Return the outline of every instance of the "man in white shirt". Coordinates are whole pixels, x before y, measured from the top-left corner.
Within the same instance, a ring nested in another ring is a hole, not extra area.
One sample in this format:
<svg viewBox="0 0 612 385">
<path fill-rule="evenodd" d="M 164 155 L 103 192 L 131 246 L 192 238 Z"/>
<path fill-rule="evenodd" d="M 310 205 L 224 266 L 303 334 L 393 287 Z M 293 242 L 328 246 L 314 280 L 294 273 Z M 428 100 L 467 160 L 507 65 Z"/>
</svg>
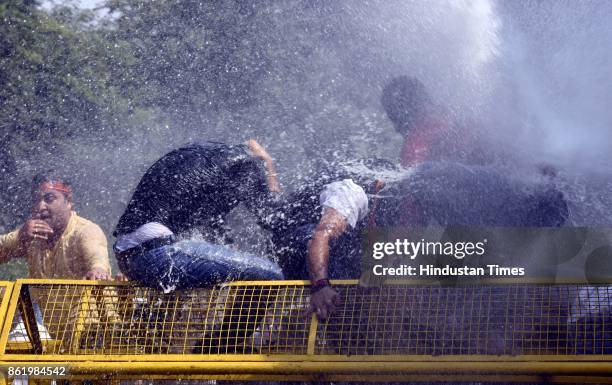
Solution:
<svg viewBox="0 0 612 385">
<path fill-rule="evenodd" d="M 330 243 L 347 232 L 356 229 L 357 223 L 364 220 L 369 212 L 367 196 L 363 188 L 354 183 L 352 179 L 343 179 L 345 180 L 330 183 L 325 187 L 320 196 L 320 203 L 322 207 L 322 215 L 315 228 L 308 246 L 308 268 L 312 284 L 310 310 L 314 312 L 322 319 L 326 319 L 339 299 L 339 294 L 329 285 L 329 265 Z M 355 263 L 355 259 L 351 257 L 353 266 L 359 268 L 359 263 Z"/>
<path fill-rule="evenodd" d="M 327 172 L 321 174 L 321 180 L 317 181 L 288 197 L 282 208 L 278 210 L 282 215 L 281 224 L 272 226 L 273 239 L 283 272 L 287 279 L 311 279 L 311 310 L 322 320 L 326 319 L 339 299 L 339 295 L 330 285 L 329 279 L 344 279 L 357 278 L 361 275 L 362 232 L 372 223 L 371 202 L 382 182 L 375 177 L 390 172 L 399 172 L 399 168 L 390 162 L 379 159 L 369 159 L 357 170 L 345 169 L 340 165 L 335 165 Z"/>
<path fill-rule="evenodd" d="M 490 168 L 441 162 L 425 163 L 397 183 L 390 183 L 384 190 L 384 199 L 376 193 L 375 183 L 359 178 L 359 183 L 346 179 L 324 185 L 319 195 L 320 216 L 310 223 L 295 223 L 293 231 L 286 231 L 283 236 L 286 247 L 281 249 L 279 262 L 288 279 L 304 279 L 307 275 L 312 282 L 310 308 L 322 321 L 328 317 L 339 299 L 339 294 L 330 286 L 329 279 L 356 278 L 360 276 L 361 232 L 375 221 L 376 227 L 387 226 L 426 227 L 431 221 L 439 226 L 557 227 L 564 224 L 568 213 L 563 194 L 547 183 L 529 183 L 507 177 Z M 304 198 L 300 210 L 305 211 L 315 211 Z M 377 203 L 376 212 L 372 215 L 372 201 Z"/>
</svg>

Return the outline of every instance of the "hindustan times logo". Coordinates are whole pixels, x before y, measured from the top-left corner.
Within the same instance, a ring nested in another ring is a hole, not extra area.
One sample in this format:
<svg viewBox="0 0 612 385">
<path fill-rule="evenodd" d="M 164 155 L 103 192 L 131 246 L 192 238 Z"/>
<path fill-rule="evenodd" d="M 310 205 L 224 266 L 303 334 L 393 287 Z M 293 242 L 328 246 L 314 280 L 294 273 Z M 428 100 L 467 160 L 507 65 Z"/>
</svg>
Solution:
<svg viewBox="0 0 612 385">
<path fill-rule="evenodd" d="M 481 256 L 486 253 L 485 246 L 487 243 L 487 239 L 477 242 L 456 242 L 426 241 L 422 239 L 419 241 L 411 241 L 407 239 L 398 239 L 393 242 L 375 242 L 372 248 L 373 252 L 372 257 L 377 260 L 392 255 L 409 257 L 412 261 L 418 256 L 428 256 L 439 255 L 452 256 L 459 260 L 465 257 L 474 255 Z"/>
</svg>

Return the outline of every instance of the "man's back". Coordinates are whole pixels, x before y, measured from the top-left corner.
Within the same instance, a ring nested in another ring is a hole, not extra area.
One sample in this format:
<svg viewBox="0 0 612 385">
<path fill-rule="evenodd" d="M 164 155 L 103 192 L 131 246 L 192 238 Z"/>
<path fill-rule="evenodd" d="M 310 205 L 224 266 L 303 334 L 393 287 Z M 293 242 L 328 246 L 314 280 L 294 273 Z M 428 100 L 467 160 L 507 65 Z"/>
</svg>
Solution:
<svg viewBox="0 0 612 385">
<path fill-rule="evenodd" d="M 219 229 L 223 222 L 223 216 L 242 201 L 251 206 L 263 194 L 267 191 L 263 169 L 246 151 L 246 147 L 241 145 L 232 146 L 220 143 L 209 142 L 201 144 L 193 144 L 173 151 L 165 155 L 149 168 L 138 184 L 128 205 L 117 226 L 115 234 L 124 234 L 136 230 L 139 226 L 151 222 L 157 222 L 163 224 L 176 234 L 195 228 L 202 227 L 212 229 Z"/>
<path fill-rule="evenodd" d="M 520 227 L 545 226 L 559 226 L 564 223 L 568 214 L 566 204 L 562 194 L 549 185 L 543 184 L 529 184 L 506 177 L 490 167 L 472 166 L 442 162 L 428 162 L 419 166 L 416 172 L 401 182 L 387 188 L 383 195 L 389 196 L 384 203 L 384 220 L 388 226 L 425 226 L 432 220 L 443 226 L 516 226 Z"/>
</svg>

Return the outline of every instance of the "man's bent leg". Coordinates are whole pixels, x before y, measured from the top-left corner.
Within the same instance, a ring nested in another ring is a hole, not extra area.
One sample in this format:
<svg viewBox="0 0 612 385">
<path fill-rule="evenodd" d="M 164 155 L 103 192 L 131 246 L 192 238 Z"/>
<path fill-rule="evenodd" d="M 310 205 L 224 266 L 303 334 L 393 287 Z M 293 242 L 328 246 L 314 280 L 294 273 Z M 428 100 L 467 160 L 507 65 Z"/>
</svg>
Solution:
<svg viewBox="0 0 612 385">
<path fill-rule="evenodd" d="M 218 283 L 234 280 L 275 280 L 283 278 L 280 267 L 267 259 L 235 250 L 227 246 L 213 244 L 205 241 L 195 241 L 188 240 L 178 242 L 171 246 L 173 259 L 179 265 L 184 275 L 183 279 L 176 288 L 206 287 Z M 248 353 L 248 348 L 244 343 L 245 339 L 252 334 L 268 306 L 271 288 L 266 287 L 246 286 L 233 288 L 232 293 L 232 301 L 228 302 L 224 313 L 223 320 L 211 338 L 214 344 L 203 342 L 194 348 L 194 353 Z"/>
<path fill-rule="evenodd" d="M 220 283 L 235 280 L 274 280 L 283 279 L 283 275 L 279 266 L 275 263 L 262 257 L 236 250 L 224 245 L 219 245 L 200 240 L 184 240 L 167 247 L 173 261 L 175 270 L 183 274 L 177 288 L 205 287 Z"/>
</svg>

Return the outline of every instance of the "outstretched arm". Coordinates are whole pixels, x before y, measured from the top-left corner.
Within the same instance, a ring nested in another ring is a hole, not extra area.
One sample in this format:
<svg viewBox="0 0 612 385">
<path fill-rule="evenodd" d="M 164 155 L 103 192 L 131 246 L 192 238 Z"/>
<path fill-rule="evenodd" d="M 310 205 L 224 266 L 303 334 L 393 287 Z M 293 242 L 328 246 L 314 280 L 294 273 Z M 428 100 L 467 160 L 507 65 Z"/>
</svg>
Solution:
<svg viewBox="0 0 612 385">
<path fill-rule="evenodd" d="M 312 239 L 309 244 L 308 251 L 308 267 L 310 274 L 311 281 L 314 283 L 319 280 L 328 278 L 329 246 L 330 241 L 342 235 L 346 229 L 347 225 L 346 218 L 334 208 L 327 207 L 315 229 Z"/>
<path fill-rule="evenodd" d="M 268 187 L 270 192 L 280 192 L 281 188 L 277 177 L 278 175 L 275 169 L 272 158 L 266 150 L 254 139 L 250 139 L 245 143 L 254 156 L 264 161 L 264 165 L 266 170 L 266 174 Z"/>
<path fill-rule="evenodd" d="M 347 220 L 340 212 L 327 206 L 314 232 L 313 237 L 308 246 L 308 267 L 313 288 L 313 292 L 310 299 L 310 313 L 315 312 L 320 320 L 325 320 L 333 311 L 340 298 L 338 293 L 328 284 L 329 246 L 329 242 L 343 234 L 347 227 Z"/>
</svg>

